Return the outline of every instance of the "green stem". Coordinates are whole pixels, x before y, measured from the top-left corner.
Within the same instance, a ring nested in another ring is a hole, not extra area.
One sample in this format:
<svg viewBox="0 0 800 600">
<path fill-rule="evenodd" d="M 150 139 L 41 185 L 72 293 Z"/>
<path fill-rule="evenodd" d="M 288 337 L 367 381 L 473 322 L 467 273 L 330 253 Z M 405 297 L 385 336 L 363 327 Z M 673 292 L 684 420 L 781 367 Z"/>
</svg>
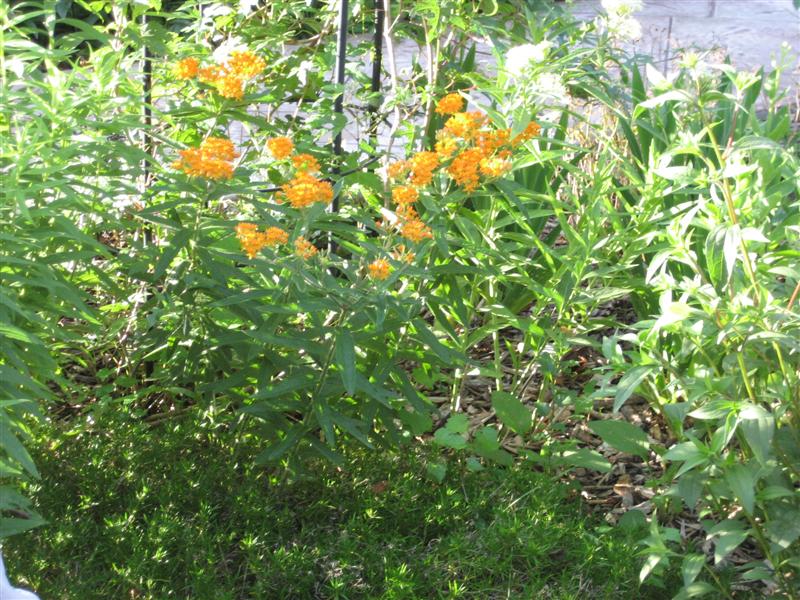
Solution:
<svg viewBox="0 0 800 600">
<path fill-rule="evenodd" d="M 745 386 L 748 394 L 748 396 L 753 403 L 757 402 L 753 389 L 748 376 L 742 353 L 741 351 L 737 351 L 737 360 L 743 380 Z"/>
<path fill-rule="evenodd" d="M 732 224 L 738 226 L 739 223 L 734 204 L 733 196 L 728 179 L 724 174 L 726 163 L 725 157 L 722 152 L 712 126 L 707 119 L 703 104 L 699 102 L 698 106 L 702 121 L 708 134 L 711 145 L 718 162 L 723 195 L 725 202 L 728 214 Z M 759 287 L 755 276 L 755 272 L 744 240 L 740 235 L 739 240 L 739 244 L 742 255 L 743 264 L 747 275 L 751 282 L 755 296 L 753 301 L 757 306 L 760 301 Z"/>
</svg>

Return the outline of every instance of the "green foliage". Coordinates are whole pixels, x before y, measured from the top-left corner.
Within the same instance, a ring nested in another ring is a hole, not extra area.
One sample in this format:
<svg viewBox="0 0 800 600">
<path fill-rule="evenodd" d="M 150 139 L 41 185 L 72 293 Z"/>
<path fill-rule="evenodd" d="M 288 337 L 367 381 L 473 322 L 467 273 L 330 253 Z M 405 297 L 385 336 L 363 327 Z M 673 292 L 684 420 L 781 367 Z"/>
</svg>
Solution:
<svg viewBox="0 0 800 600">
<path fill-rule="evenodd" d="M 554 486 L 548 476 L 522 468 L 471 473 L 455 462 L 440 485 L 418 475 L 437 454 L 422 448 L 375 455 L 350 446 L 341 469 L 315 459 L 302 478 L 286 483 L 252 465 L 251 454 L 258 449 L 258 436 L 248 427 L 196 416 L 152 427 L 118 418 L 97 421 L 92 427 L 54 425 L 43 428 L 33 450 L 43 478 L 29 490 L 52 525 L 8 541 L 3 550 L 13 580 L 36 589 L 42 597 L 89 600 L 117 597 L 218 599 L 223 598 L 459 598 L 501 595 L 573 599 L 583 590 L 598 598 L 638 597 L 658 598 L 658 590 L 637 587 L 635 565 L 627 558 L 634 549 L 634 537 L 609 530 L 583 514 L 579 502 L 565 486 Z"/>
<path fill-rule="evenodd" d="M 797 458 L 782 451 L 781 438 L 791 447 L 797 444 L 799 394 L 797 338 L 798 315 L 790 300 L 796 280 L 798 192 L 796 151 L 785 143 L 789 137 L 786 108 L 777 104 L 779 70 L 769 76 L 738 73 L 727 65 L 709 66 L 690 58 L 685 69 L 669 82 L 648 68 L 654 97 L 637 103 L 627 126 L 639 148 L 650 145 L 646 163 L 634 159 L 627 175 L 642 193 L 642 201 L 626 207 L 636 233 L 624 259 L 644 267 L 641 320 L 632 330 L 603 345 L 610 369 L 623 375 L 616 387 L 615 409 L 637 391 L 664 415 L 677 441 L 670 447 L 656 450 L 668 464 L 667 480 L 674 482 L 660 502 L 663 511 L 679 510 L 669 499 L 674 499 L 709 520 L 706 533 L 715 546 L 714 563 L 719 563 L 748 538 L 757 542 L 766 561 L 747 564 L 740 573 L 744 579 L 763 578 L 769 570 L 779 586 L 790 589 L 799 532 L 783 529 L 800 511 L 796 493 Z M 755 105 L 762 85 L 768 90 L 766 115 L 758 115 Z M 699 571 L 692 562 L 685 576 L 687 595 Z M 665 564 L 670 557 L 651 542 L 646 550 Z M 629 81 L 642 82 L 637 67 L 628 67 Z"/>
</svg>

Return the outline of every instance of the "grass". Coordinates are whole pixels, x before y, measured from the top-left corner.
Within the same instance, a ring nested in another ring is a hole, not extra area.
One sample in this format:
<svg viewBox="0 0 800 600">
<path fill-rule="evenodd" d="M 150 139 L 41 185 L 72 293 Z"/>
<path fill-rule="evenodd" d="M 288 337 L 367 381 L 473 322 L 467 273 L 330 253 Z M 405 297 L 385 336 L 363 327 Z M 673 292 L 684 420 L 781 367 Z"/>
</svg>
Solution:
<svg viewBox="0 0 800 600">
<path fill-rule="evenodd" d="M 632 560 L 633 541 L 588 515 L 573 490 L 544 474 L 519 467 L 501 473 L 490 469 L 471 474 L 453 461 L 441 485 L 426 477 L 426 450 L 409 450 L 391 455 L 351 450 L 344 468 L 322 463 L 311 464 L 304 475 L 284 484 L 266 470 L 251 465 L 257 449 L 245 433 L 197 419 L 153 427 L 118 420 L 92 425 L 51 425 L 34 449 L 43 479 L 28 490 L 50 524 L 6 541 L 4 550 L 12 580 L 35 589 L 43 599 L 151 599 L 188 598 L 203 600 L 286 598 L 659 598 L 664 592 L 637 589 L 638 560 Z"/>
</svg>

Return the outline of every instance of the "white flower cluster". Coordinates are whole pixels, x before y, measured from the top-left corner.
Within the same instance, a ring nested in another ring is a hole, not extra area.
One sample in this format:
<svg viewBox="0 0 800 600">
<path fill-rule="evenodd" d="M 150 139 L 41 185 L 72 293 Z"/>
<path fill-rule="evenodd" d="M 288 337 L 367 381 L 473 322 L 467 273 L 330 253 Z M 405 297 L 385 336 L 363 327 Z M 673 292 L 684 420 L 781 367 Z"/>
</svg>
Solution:
<svg viewBox="0 0 800 600">
<path fill-rule="evenodd" d="M 561 77 L 555 73 L 542 73 L 530 80 L 525 89 L 527 96 L 539 105 L 544 107 L 565 106 L 569 103 L 569 96 L 568 91 Z"/>
<path fill-rule="evenodd" d="M 640 22 L 632 15 L 643 8 L 642 0 L 601 0 L 601 4 L 606 12 L 606 16 L 602 20 L 602 24 L 612 36 L 622 40 L 639 40 L 642 36 L 642 30 Z"/>
<path fill-rule="evenodd" d="M 505 69 L 509 76 L 515 79 L 522 77 L 529 68 L 534 65 L 545 61 L 552 45 L 550 41 L 545 40 L 537 44 L 525 44 L 511 48 L 507 52 L 505 60 Z"/>
<path fill-rule="evenodd" d="M 540 107 L 551 106 L 563 106 L 569 103 L 568 91 L 561 78 L 558 74 L 550 72 L 537 72 L 536 67 L 542 65 L 547 59 L 553 44 L 547 40 L 534 44 L 525 44 L 513 47 L 507 51 L 504 62 L 504 70 L 513 86 L 515 92 L 516 103 L 523 105 L 535 104 Z"/>
</svg>

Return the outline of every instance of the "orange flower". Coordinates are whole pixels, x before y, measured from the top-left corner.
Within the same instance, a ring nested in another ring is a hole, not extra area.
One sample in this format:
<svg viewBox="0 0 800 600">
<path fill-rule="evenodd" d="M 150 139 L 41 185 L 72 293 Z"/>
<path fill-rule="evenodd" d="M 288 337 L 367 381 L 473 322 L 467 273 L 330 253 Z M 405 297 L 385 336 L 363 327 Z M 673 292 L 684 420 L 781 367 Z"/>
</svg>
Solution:
<svg viewBox="0 0 800 600">
<path fill-rule="evenodd" d="M 469 112 L 458 112 L 451 116 L 444 125 L 445 130 L 453 136 L 463 139 L 468 140 L 472 139 L 480 128 L 483 126 L 487 118 L 484 114 L 478 111 L 473 111 Z"/>
<path fill-rule="evenodd" d="M 446 114 L 453 114 L 463 110 L 464 104 L 463 98 L 457 93 L 449 93 L 437 102 L 436 112 L 443 115 Z"/>
<path fill-rule="evenodd" d="M 510 129 L 499 129 L 494 131 L 489 131 L 479 132 L 476 138 L 476 145 L 488 156 L 509 143 L 510 135 Z"/>
<path fill-rule="evenodd" d="M 218 92 L 222 97 L 240 100 L 244 97 L 244 82 L 242 78 L 232 74 L 226 74 L 215 82 L 215 83 Z"/>
<path fill-rule="evenodd" d="M 236 225 L 236 234 L 244 252 L 252 259 L 259 253 L 262 248 L 268 244 L 267 238 L 265 234 L 258 231 L 256 224 L 243 222 Z"/>
<path fill-rule="evenodd" d="M 247 80 L 251 79 L 263 71 L 266 66 L 265 60 L 248 51 L 233 51 L 228 62 L 201 68 L 195 68 L 196 75 L 201 82 L 215 86 L 219 94 L 225 98 L 242 99 L 244 95 L 244 86 Z"/>
<path fill-rule="evenodd" d="M 393 258 L 398 261 L 405 262 L 412 265 L 416 257 L 414 253 L 407 250 L 404 244 L 399 244 L 393 254 Z"/>
<path fill-rule="evenodd" d="M 298 237 L 294 243 L 296 255 L 305 260 L 313 258 L 318 252 L 317 248 L 310 242 L 303 237 Z"/>
<path fill-rule="evenodd" d="M 392 270 L 390 265 L 386 259 L 377 259 L 368 265 L 369 275 L 372 278 L 378 280 L 384 280 L 388 278 Z"/>
<path fill-rule="evenodd" d="M 421 220 L 408 220 L 401 227 L 401 235 L 405 238 L 413 242 L 419 242 L 425 239 L 432 238 L 432 232 Z"/>
<path fill-rule="evenodd" d="M 323 181 L 304 171 L 299 171 L 293 179 L 283 186 L 282 190 L 286 198 L 294 208 L 304 208 L 314 203 L 318 202 L 327 204 L 333 200 L 333 188 L 329 182 Z"/>
<path fill-rule="evenodd" d="M 198 60 L 192 57 L 188 57 L 177 62 L 173 69 L 173 73 L 176 78 L 185 80 L 195 78 L 198 74 L 199 64 Z"/>
<path fill-rule="evenodd" d="M 415 154 L 409 161 L 412 173 L 411 180 L 414 185 L 420 186 L 429 184 L 432 180 L 434 171 L 439 165 L 439 158 L 436 152 L 423 151 Z"/>
<path fill-rule="evenodd" d="M 408 161 L 404 161 L 396 161 L 388 165 L 387 169 L 387 173 L 390 178 L 395 179 L 406 172 L 410 167 Z"/>
<path fill-rule="evenodd" d="M 224 76 L 224 72 L 222 68 L 217 65 L 199 68 L 197 76 L 199 80 L 204 83 L 215 84 L 218 80 Z"/>
<path fill-rule="evenodd" d="M 412 186 L 399 186 L 392 189 L 392 199 L 397 205 L 412 204 L 418 200 L 419 196 L 418 190 Z"/>
<path fill-rule="evenodd" d="M 483 152 L 478 148 L 470 148 L 454 158 L 447 170 L 448 174 L 452 177 L 455 182 L 469 192 L 473 191 L 478 187 L 479 181 L 479 167 L 481 162 L 484 158 Z"/>
<path fill-rule="evenodd" d="M 265 70 L 266 64 L 265 60 L 251 52 L 247 51 L 232 51 L 229 59 L 225 66 L 227 70 L 241 78 L 248 79 L 255 77 Z"/>
<path fill-rule="evenodd" d="M 317 172 L 321 169 L 319 163 L 315 157 L 309 154 L 300 153 L 292 157 L 292 163 L 295 168 L 300 171 L 305 171 L 311 173 Z"/>
<path fill-rule="evenodd" d="M 399 219 L 404 221 L 411 220 L 418 220 L 418 214 L 416 210 L 412 204 L 400 204 L 396 210 L 396 214 Z"/>
<path fill-rule="evenodd" d="M 199 148 L 191 148 L 179 151 L 180 159 L 174 162 L 172 166 L 191 176 L 199 176 L 214 180 L 230 179 L 233 175 L 234 167 L 231 161 L 238 156 L 231 141 L 223 138 L 209 138 L 200 144 Z"/>
<path fill-rule="evenodd" d="M 268 227 L 264 234 L 264 240 L 266 245 L 269 246 L 284 244 L 288 242 L 288 233 L 282 229 L 275 227 Z"/>
<path fill-rule="evenodd" d="M 266 143 L 269 151 L 275 159 L 280 160 L 284 159 L 290 156 L 294 149 L 294 145 L 291 139 L 284 136 L 269 139 Z"/>
<path fill-rule="evenodd" d="M 456 139 L 444 132 L 444 135 L 440 135 L 438 140 L 435 145 L 435 149 L 441 160 L 445 160 L 451 156 L 458 148 L 458 143 Z"/>
<path fill-rule="evenodd" d="M 240 155 L 235 150 L 234 144 L 231 140 L 224 138 L 209 137 L 200 146 L 201 150 L 209 155 L 219 159 L 232 161 Z"/>
<path fill-rule="evenodd" d="M 512 145 L 516 146 L 537 136 L 540 134 L 541 128 L 539 124 L 532 120 L 521 133 L 514 137 L 512 141 Z"/>
<path fill-rule="evenodd" d="M 497 178 L 510 171 L 512 166 L 510 161 L 497 157 L 482 159 L 480 165 L 480 170 L 483 175 L 492 178 Z"/>
</svg>

